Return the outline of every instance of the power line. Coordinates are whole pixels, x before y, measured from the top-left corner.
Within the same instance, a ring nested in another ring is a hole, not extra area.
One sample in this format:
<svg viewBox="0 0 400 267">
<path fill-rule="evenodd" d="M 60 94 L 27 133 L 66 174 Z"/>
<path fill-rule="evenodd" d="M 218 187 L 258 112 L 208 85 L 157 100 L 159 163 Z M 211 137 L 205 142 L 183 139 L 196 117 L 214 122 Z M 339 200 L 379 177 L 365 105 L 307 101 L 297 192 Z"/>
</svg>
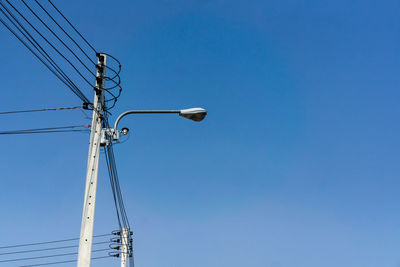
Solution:
<svg viewBox="0 0 400 267">
<path fill-rule="evenodd" d="M 0 115 L 10 114 L 23 113 L 35 112 L 50 111 L 70 110 L 81 109 L 84 107 L 80 106 L 76 106 L 74 107 L 69 107 L 51 108 L 38 109 L 30 110 L 22 110 L 12 111 L 0 112 Z"/>
<path fill-rule="evenodd" d="M 74 259 L 76 260 L 70 260 L 54 262 L 34 264 L 29 265 L 17 266 L 20 267 L 29 267 L 38 266 L 51 265 L 67 263 L 75 262 L 78 260 Z M 90 258 L 93 260 L 100 259 L 109 258 L 112 256 L 101 256 L 99 257 L 94 257 Z"/>
<path fill-rule="evenodd" d="M 55 127 L 44 128 L 28 129 L 20 130 L 4 131 L 0 131 L 0 135 L 20 134 L 28 134 L 47 133 L 51 133 L 70 132 L 87 132 L 87 130 L 78 129 L 78 130 L 75 128 L 88 128 L 91 126 L 89 125 L 79 125 L 75 126 L 71 126 Z"/>
<path fill-rule="evenodd" d="M 79 246 L 80 245 L 72 245 L 68 246 L 56 247 L 48 248 L 36 249 L 32 250 L 14 251 L 10 252 L 0 253 L 0 256 L 4 255 L 17 254 L 30 253 L 35 252 L 39 252 L 53 250 L 57 250 L 71 248 L 75 248 Z M 92 243 L 92 245 L 103 244 L 111 243 L 111 241 L 105 241 L 103 242 L 96 242 Z"/>
<path fill-rule="evenodd" d="M 42 256 L 32 257 L 20 258 L 4 260 L 0 260 L 0 263 L 12 262 L 19 261 L 31 260 L 47 258 L 58 257 L 74 255 L 75 255 L 79 254 L 76 252 L 72 252 L 70 253 L 57 254 Z M 108 248 L 104 249 L 92 250 L 92 252 L 96 252 L 112 250 L 113 249 Z"/>
<path fill-rule="evenodd" d="M 64 45 L 85 68 L 92 76 L 96 77 L 96 76 L 87 66 L 71 49 L 68 45 L 67 46 L 63 40 L 52 30 L 41 20 L 41 21 L 50 32 Z M 36 4 L 41 8 L 64 33 L 76 44 L 76 43 L 55 20 L 43 6 L 36 0 L 35 0 Z M 89 60 L 93 62 L 90 58 L 90 57 L 86 56 L 90 59 Z M 79 44 L 78 47 L 80 48 Z M 83 54 L 87 55 L 86 53 Z"/>
<path fill-rule="evenodd" d="M 81 238 L 69 238 L 71 239 L 66 239 L 49 241 L 33 243 L 21 244 L 6 246 L 1 246 L 0 249 L 14 248 L 17 247 L 33 246 L 40 245 L 58 243 L 72 241 L 78 240 Z M 98 235 L 94 235 L 93 238 L 109 236 L 114 235 L 112 234 L 102 234 Z"/>
<path fill-rule="evenodd" d="M 4 9 L 0 8 L 0 10 L 3 14 L 14 26 L 23 36 L 22 37 L 11 28 L 4 20 L 0 18 L 0 22 L 37 58 L 61 81 L 68 87 L 85 103 L 91 103 L 87 98 L 72 81 L 62 70 L 55 62 L 50 56 L 36 40 L 4 4 L 0 2 L 0 4 Z M 23 40 L 23 37 L 40 53 L 41 57 L 36 53 L 30 45 Z M 4 10 L 11 15 L 9 17 Z M 42 36 L 41 33 L 37 31 L 38 34 Z M 48 63 L 44 62 L 45 59 Z M 19 26 L 14 23 L 16 22 Z M 25 19 L 29 23 L 30 22 Z M 36 30 L 32 25 L 32 27 Z M 49 63 L 51 66 L 50 68 Z"/>
<path fill-rule="evenodd" d="M 0 2 L 2 7 L 1 11 L 6 17 L 22 35 L 23 37 L 19 36 L 5 21 L 1 21 L 37 58 L 79 97 L 86 103 L 90 103 L 86 96 L 84 95 L 76 85 L 39 43 L 29 32 L 21 22 L 12 13 L 4 4 Z M 108 54 L 104 53 L 112 59 L 118 64 L 118 69 L 117 71 L 108 66 L 106 68 L 113 73 L 110 77 L 106 77 L 106 80 L 115 84 L 108 88 L 104 90 L 111 96 L 105 100 L 106 103 L 113 102 L 106 110 L 112 109 L 115 105 L 122 91 L 121 80 L 119 74 L 121 70 L 121 64 L 116 58 Z M 91 83 L 66 56 L 47 38 L 8 0 L 5 0 L 21 18 L 59 55 L 65 60 L 90 87 L 92 87 Z M 78 60 L 91 75 L 96 76 L 72 49 L 61 38 L 40 16 L 26 1 L 22 0 L 22 2 L 30 12 L 52 35 L 56 37 L 59 42 Z M 42 4 L 35 0 L 36 4 L 41 8 L 54 23 L 78 48 L 90 61 L 92 63 L 94 63 L 90 57 L 82 48 L 74 38 L 65 30 Z M 48 1 L 53 7 L 91 48 L 96 51 L 93 47 L 61 12 L 50 0 Z M 37 54 L 24 39 L 24 38 L 35 48 L 40 55 Z M 111 90 L 117 88 L 119 90 L 115 93 L 111 92 Z M 9 15 L 7 15 L 3 10 L 4 9 Z"/>
<path fill-rule="evenodd" d="M 120 229 L 124 228 L 128 228 L 129 233 L 130 231 L 130 226 L 128 216 L 127 217 L 125 206 L 123 201 L 122 194 L 119 182 L 118 174 L 113 150 L 113 143 L 112 136 L 106 134 L 109 144 L 104 149 L 108 172 L 109 172 L 109 178 L 113 196 L 118 222 Z M 131 245 L 126 243 L 128 254 L 132 256 L 131 260 L 134 265 L 133 257 L 133 251 Z M 107 116 L 104 122 L 104 128 L 110 128 Z M 121 236 L 122 239 L 122 233 Z"/>
<path fill-rule="evenodd" d="M 37 0 L 34 1 L 44 10 L 44 11 L 52 20 L 69 38 L 80 50 L 95 66 L 96 64 L 90 57 L 81 47 L 71 36 L 71 35 L 67 33 L 64 29 L 54 18 Z"/>
<path fill-rule="evenodd" d="M 83 37 L 83 36 L 72 24 L 63 14 L 52 2 L 53 1 L 49 0 L 48 1 L 67 22 L 75 31 L 86 43 L 95 53 L 97 52 L 95 48 L 88 42 L 86 38 Z"/>
<path fill-rule="evenodd" d="M 42 36 L 47 43 L 66 61 L 71 65 L 74 70 L 78 73 L 85 82 L 89 84 L 89 86 L 92 86 L 91 82 L 88 81 L 84 76 L 74 65 L 70 60 L 66 58 L 64 54 L 63 54 L 46 38 Z M 48 26 L 27 3 L 23 0 L 21 1 L 37 19 L 54 35 L 66 46 L 64 42 L 62 42 L 54 32 Z M 24 18 L 35 30 L 37 29 Z M 12 6 L 12 4 L 7 0 L 6 0 L 9 5 Z M 23 17 L 17 10 L 17 9 L 14 8 L 19 14 Z"/>
</svg>

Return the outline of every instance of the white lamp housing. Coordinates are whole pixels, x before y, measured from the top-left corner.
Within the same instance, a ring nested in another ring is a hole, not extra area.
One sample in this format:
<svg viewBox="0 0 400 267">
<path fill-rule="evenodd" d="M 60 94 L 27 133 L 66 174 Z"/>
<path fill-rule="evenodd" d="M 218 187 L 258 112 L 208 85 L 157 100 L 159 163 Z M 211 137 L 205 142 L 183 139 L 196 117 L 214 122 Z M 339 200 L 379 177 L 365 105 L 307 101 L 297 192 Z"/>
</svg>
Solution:
<svg viewBox="0 0 400 267">
<path fill-rule="evenodd" d="M 192 108 L 188 109 L 180 110 L 179 115 L 185 118 L 198 122 L 203 120 L 207 114 L 207 112 L 205 109 L 201 108 Z"/>
</svg>

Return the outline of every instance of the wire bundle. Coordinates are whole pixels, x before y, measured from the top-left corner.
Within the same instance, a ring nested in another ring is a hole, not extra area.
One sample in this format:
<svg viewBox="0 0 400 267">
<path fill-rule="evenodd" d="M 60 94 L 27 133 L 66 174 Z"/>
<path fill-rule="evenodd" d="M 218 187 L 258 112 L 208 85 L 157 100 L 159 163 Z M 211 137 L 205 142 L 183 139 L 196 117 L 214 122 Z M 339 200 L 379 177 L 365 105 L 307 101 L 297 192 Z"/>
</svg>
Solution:
<svg viewBox="0 0 400 267">
<path fill-rule="evenodd" d="M 96 90 L 93 86 L 96 75 L 94 71 L 99 67 L 95 59 L 100 54 L 104 54 L 110 59 L 106 68 L 106 81 L 110 86 L 104 88 L 105 94 L 104 114 L 102 114 L 104 128 L 110 128 L 108 121 L 109 110 L 114 107 L 122 91 L 120 75 L 121 69 L 121 64 L 116 58 L 106 53 L 100 53 L 88 41 L 55 5 L 51 0 L 47 0 L 46 4 L 37 0 L 29 1 L 10 2 L 9 0 L 0 0 L 0 21 L 30 52 L 80 99 L 88 109 L 93 109 L 93 105 L 84 93 L 85 89 Z M 110 144 L 104 148 L 119 227 L 130 229 L 129 223 L 122 197 L 114 155 L 111 137 L 107 136 Z M 29 134 L 63 132 L 89 132 L 81 128 L 86 126 L 78 125 L 72 126 L 31 129 L 0 132 L 0 135 L 15 134 Z M 32 110 L 28 111 L 22 111 L 4 112 L 0 114 L 6 114 L 26 112 L 45 111 L 43 110 Z M 48 255 L 45 257 L 57 257 L 73 255 L 73 253 L 67 254 Z M 55 264 L 74 261 L 59 262 L 25 266 L 34 266 Z M 132 246 L 129 246 L 129 254 L 132 255 Z M 64 246 L 56 249 L 68 248 Z M 29 253 L 35 252 L 31 250 Z M 20 253 L 28 253 L 27 251 Z"/>
<path fill-rule="evenodd" d="M 76 249 L 80 246 L 76 242 L 80 238 L 69 238 L 71 239 L 56 240 L 43 242 L 3 246 L 0 247 L 0 264 L 2 265 L 8 263 L 14 266 L 24 267 L 33 266 L 56 265 L 64 263 L 69 263 L 76 262 L 76 258 L 72 260 L 70 256 L 77 255 Z M 91 251 L 97 254 L 91 259 L 101 259 L 110 258 L 110 252 L 116 249 L 113 245 L 113 238 L 106 240 L 100 240 L 92 243 L 95 248 Z M 110 236 L 111 234 L 94 235 L 93 238 L 98 238 Z M 54 257 L 56 261 L 42 261 L 46 259 L 53 259 Z M 104 254 L 98 252 L 100 252 L 107 252 Z M 76 251 L 71 251 L 72 248 Z M 31 247 L 28 249 L 25 247 Z M 52 254 L 46 254 L 50 252 Z M 12 258 L 11 256 L 16 256 Z"/>
<path fill-rule="evenodd" d="M 109 143 L 104 149 L 105 158 L 106 158 L 107 167 L 109 174 L 109 178 L 112 190 L 113 198 L 116 210 L 117 218 L 121 233 L 123 228 L 127 228 L 131 235 L 130 229 L 130 225 L 123 200 L 122 194 L 119 182 L 118 174 L 114 154 L 113 147 L 113 143 L 112 136 L 106 135 L 107 140 Z M 128 254 L 133 266 L 133 250 L 132 245 L 128 241 L 127 248 Z M 103 123 L 103 128 L 110 128 L 110 126 L 107 119 Z"/>
<path fill-rule="evenodd" d="M 88 88 L 93 89 L 94 80 L 96 76 L 95 72 L 97 64 L 93 57 L 99 54 L 93 46 L 83 36 L 54 4 L 51 0 L 47 0 L 48 4 L 41 4 L 38 0 L 30 1 L 21 0 L 17 3 L 6 0 L 0 2 L 0 22 L 38 59 L 62 82 L 77 96 L 87 105 L 91 107 L 92 104 L 83 92 L 83 88 Z M 112 56 L 107 54 L 118 66 L 117 70 L 111 67 L 106 67 L 110 75 L 104 78 L 112 84 L 109 88 L 104 88 L 107 95 L 105 100 L 108 106 L 107 111 L 116 105 L 115 104 L 122 91 L 120 75 L 121 67 L 120 62 Z"/>
<path fill-rule="evenodd" d="M 44 128 L 28 129 L 20 130 L 4 131 L 0 131 L 0 135 L 4 135 L 27 134 L 51 133 L 74 132 L 84 132 L 89 133 L 89 129 L 81 129 L 84 128 L 88 128 L 91 126 L 89 125 L 76 125 L 74 126 L 68 126 L 56 127 Z"/>
</svg>

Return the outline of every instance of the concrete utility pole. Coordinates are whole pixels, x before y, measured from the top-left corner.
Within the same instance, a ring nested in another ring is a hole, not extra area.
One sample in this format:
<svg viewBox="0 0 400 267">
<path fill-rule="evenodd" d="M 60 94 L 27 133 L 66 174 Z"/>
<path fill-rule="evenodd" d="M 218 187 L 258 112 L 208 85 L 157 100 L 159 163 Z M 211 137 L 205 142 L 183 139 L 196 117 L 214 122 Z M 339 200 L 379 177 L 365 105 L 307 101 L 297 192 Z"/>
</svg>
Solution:
<svg viewBox="0 0 400 267">
<path fill-rule="evenodd" d="M 98 175 L 100 144 L 101 136 L 104 105 L 105 72 L 106 62 L 106 55 L 102 54 L 97 54 L 98 60 L 96 80 L 95 93 L 93 105 L 93 110 L 91 131 L 89 147 L 87 170 L 85 192 L 80 237 L 77 267 L 90 267 L 91 261 L 92 244 L 94 219 L 95 211 L 96 195 Z"/>
<path fill-rule="evenodd" d="M 120 258 L 121 256 L 121 267 L 127 267 L 128 265 L 128 259 L 130 248 L 129 250 L 130 242 L 130 230 L 127 228 L 123 228 L 121 234 L 121 253 Z"/>
</svg>

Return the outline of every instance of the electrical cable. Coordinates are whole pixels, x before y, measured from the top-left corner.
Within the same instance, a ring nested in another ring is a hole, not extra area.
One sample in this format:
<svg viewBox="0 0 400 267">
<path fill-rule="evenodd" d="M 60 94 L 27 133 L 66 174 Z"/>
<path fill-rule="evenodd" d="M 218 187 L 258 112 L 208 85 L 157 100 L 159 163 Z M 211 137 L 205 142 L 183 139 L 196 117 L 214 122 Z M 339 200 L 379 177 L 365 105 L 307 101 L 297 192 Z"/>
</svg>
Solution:
<svg viewBox="0 0 400 267">
<path fill-rule="evenodd" d="M 20 267 L 26 267 L 41 266 L 50 265 L 61 264 L 66 263 L 75 262 L 78 260 L 74 259 L 76 260 L 70 260 L 54 262 L 44 263 L 35 264 L 27 265 L 17 266 Z M 91 260 L 95 260 L 100 259 L 109 258 L 112 256 L 101 256 L 99 257 L 92 257 Z"/>
<path fill-rule="evenodd" d="M 73 52 L 71 48 L 67 45 L 65 43 L 48 25 L 38 16 L 36 12 L 34 12 L 32 8 L 28 5 L 27 6 L 26 2 L 23 0 L 22 1 L 24 4 L 31 12 L 47 29 L 65 46 L 74 56 L 85 68 L 92 76 L 96 77 L 96 76 L 76 54 L 76 53 Z M 54 20 L 44 7 L 36 0 L 35 1 L 39 6 L 43 10 L 44 10 L 47 15 Z M 92 84 L 88 81 L 86 79 L 77 69 L 73 66 L 76 71 L 80 74 L 80 76 L 84 79 L 91 85 Z M 62 28 L 58 23 L 57 25 Z M 6 1 L 9 3 L 9 1 L 7 0 Z"/>
<path fill-rule="evenodd" d="M 83 37 L 83 36 L 72 24 L 63 14 L 52 2 L 53 1 L 49 0 L 48 1 L 67 22 L 75 31 L 86 43 L 95 53 L 97 53 L 96 49 L 87 41 L 88 40 Z"/>
<path fill-rule="evenodd" d="M 92 83 L 88 81 L 80 71 L 75 67 L 73 63 L 69 60 L 46 38 L 45 38 L 42 36 L 47 43 L 66 61 L 67 61 L 78 74 L 80 76 L 81 76 L 84 81 L 89 84 L 90 87 L 92 87 Z M 21 0 L 22 2 L 37 19 L 51 32 L 55 35 L 56 35 L 48 26 L 37 14 L 37 13 L 33 11 L 33 9 L 24 1 L 26 0 Z M 30 25 L 36 29 L 34 26 L 25 19 Z M 12 6 L 12 4 L 10 4 L 8 0 L 6 0 L 8 4 Z M 22 15 L 16 10 L 23 18 L 25 17 Z"/>
<path fill-rule="evenodd" d="M 90 102 L 76 86 L 69 80 L 62 75 L 65 73 L 57 74 L 61 72 L 50 62 L 50 63 L 55 69 L 51 68 L 44 60 L 44 59 L 39 56 L 13 29 L 0 17 L 0 21 L 18 40 L 37 58 L 62 82 L 69 88 L 85 103 L 90 103 Z M 14 25 L 17 29 L 21 32 L 21 31 L 10 19 L 0 7 L 0 10 Z M 42 52 L 34 45 L 30 39 L 26 37 L 27 36 L 23 33 L 22 33 L 28 40 L 42 55 L 43 56 Z M 44 56 L 46 58 L 45 59 L 49 61 L 49 59 Z M 1 1 L 0 5 L 2 5 Z"/>
<path fill-rule="evenodd" d="M 28 110 L 22 110 L 12 111 L 0 112 L 0 115 L 10 114 L 23 113 L 37 112 L 48 111 L 53 111 L 66 110 L 70 110 L 81 109 L 84 107 L 80 106 L 76 106 L 74 107 L 69 107 L 51 108 L 40 109 Z"/>
<path fill-rule="evenodd" d="M 85 95 L 82 92 L 66 74 L 55 61 L 21 23 L 4 4 L 0 2 L 1 6 L 9 13 L 10 17 L 1 9 L 3 13 L 7 18 L 22 35 L 33 47 L 33 48 L 7 24 L 4 20 L 1 21 L 37 58 L 79 97 L 86 103 L 92 105 Z M 113 108 L 122 92 L 121 81 L 119 74 L 121 70 L 121 63 L 113 56 L 107 53 L 100 53 L 106 55 L 116 62 L 118 65 L 118 71 L 109 66 L 104 66 L 113 73 L 112 77 L 106 76 L 105 79 L 115 84 L 109 88 L 105 88 L 105 90 L 111 97 L 105 99 L 105 103 L 114 102 L 108 106 L 107 111 Z M 67 61 L 83 80 L 92 88 L 92 84 L 65 55 L 38 30 L 9 0 L 5 0 L 13 9 L 46 43 L 66 61 Z M 39 15 L 25 0 L 21 1 L 29 11 L 52 35 L 56 37 L 59 42 L 79 61 L 92 76 L 96 76 L 72 49 L 62 39 Z M 78 43 L 63 27 L 56 19 L 39 1 L 35 0 L 37 5 L 78 48 L 93 64 L 94 62 L 90 57 Z M 72 24 L 56 6 L 49 0 L 48 1 L 53 7 L 73 29 L 86 43 L 90 48 L 98 54 L 94 48 Z M 119 88 L 117 93 L 111 92 L 111 89 Z M 40 55 L 38 55 L 32 48 L 36 49 Z"/>
<path fill-rule="evenodd" d="M 14 251 L 10 252 L 0 253 L 0 256 L 4 255 L 17 254 L 28 253 L 37 252 L 53 250 L 57 250 L 69 248 L 75 248 L 80 246 L 78 245 L 71 245 L 69 246 L 56 247 L 48 248 L 36 249 L 32 250 Z M 110 241 L 106 241 L 104 242 L 100 242 L 92 243 L 92 245 L 103 244 L 110 243 Z"/>
<path fill-rule="evenodd" d="M 77 132 L 86 133 L 90 133 L 90 131 L 88 130 L 50 130 L 48 131 L 43 131 L 37 132 L 39 131 L 30 132 L 26 131 L 22 132 L 8 133 L 1 133 L 0 131 L 0 135 L 10 135 L 27 134 L 35 134 L 52 133 L 66 133 Z"/>
<path fill-rule="evenodd" d="M 12 20 L 2 9 L 1 11 L 7 18 L 22 34 L 36 49 L 52 66 L 65 80 L 65 81 L 69 83 L 71 90 L 76 91 L 75 93 L 82 99 L 86 99 L 86 103 L 89 102 L 85 96 L 83 94 L 66 74 L 62 70 L 52 58 L 29 32 L 22 24 L 4 4 L 0 2 L 0 4 L 14 20 Z M 8 0 L 7 1 L 12 8 L 31 26 L 44 40 L 48 40 L 20 13 Z M 20 26 L 18 27 L 14 22 L 14 21 Z"/>
<path fill-rule="evenodd" d="M 0 260 L 0 263 L 11 262 L 29 260 L 41 259 L 45 258 L 60 257 L 65 256 L 76 255 L 79 253 L 77 252 L 73 252 L 69 253 L 57 254 L 41 256 L 22 258 L 10 259 L 4 260 Z M 92 250 L 92 252 L 96 252 L 112 250 L 109 248 L 104 249 Z"/>
<path fill-rule="evenodd" d="M 85 127 L 83 128 L 88 128 L 91 126 L 89 125 L 79 125 L 75 126 L 71 126 L 55 127 L 42 128 L 30 129 L 18 130 L 4 131 L 0 131 L 0 135 L 20 134 L 27 134 L 46 133 L 51 133 L 70 132 L 88 132 L 88 130 L 76 130 L 76 128 L 80 128 Z"/>
<path fill-rule="evenodd" d="M 66 239 L 50 241 L 41 242 L 33 243 L 22 244 L 7 246 L 1 246 L 0 249 L 5 249 L 19 247 L 32 246 L 48 244 L 58 243 L 72 241 L 78 240 L 81 238 L 69 238 L 71 239 Z M 102 234 L 98 235 L 94 235 L 93 238 L 102 237 L 113 235 L 114 234 Z"/>
<path fill-rule="evenodd" d="M 40 8 L 48 15 L 51 19 L 64 33 L 64 34 L 68 36 L 69 38 L 79 49 L 88 59 L 88 60 L 92 62 L 95 66 L 96 64 L 89 56 L 81 47 L 71 36 L 71 35 L 66 32 L 65 30 L 54 18 L 37 0 L 35 0 L 35 1 Z"/>
<path fill-rule="evenodd" d="M 116 210 L 118 222 L 120 229 L 124 228 L 128 228 L 129 232 L 130 226 L 122 196 L 122 194 L 119 182 L 118 176 L 113 149 L 113 143 L 112 136 L 106 135 L 107 139 L 109 143 L 104 149 L 106 159 L 107 167 L 109 174 L 109 178 L 113 195 L 114 202 Z M 133 255 L 132 249 L 129 243 L 126 244 L 129 255 Z M 110 128 L 107 117 L 103 123 L 104 128 Z"/>
</svg>

